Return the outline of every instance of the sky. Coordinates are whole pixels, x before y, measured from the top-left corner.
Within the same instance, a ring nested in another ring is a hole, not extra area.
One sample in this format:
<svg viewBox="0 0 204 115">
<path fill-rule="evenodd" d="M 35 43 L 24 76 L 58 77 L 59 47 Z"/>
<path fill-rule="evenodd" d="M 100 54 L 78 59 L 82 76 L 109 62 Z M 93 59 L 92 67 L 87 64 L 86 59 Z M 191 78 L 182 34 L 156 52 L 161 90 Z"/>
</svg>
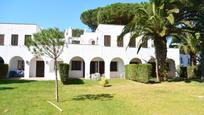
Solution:
<svg viewBox="0 0 204 115">
<path fill-rule="evenodd" d="M 0 23 L 29 23 L 36 24 L 43 28 L 57 27 L 61 30 L 63 30 L 70 27 L 75 28 L 88 29 L 88 26 L 85 25 L 81 22 L 80 17 L 81 13 L 86 10 L 93 9 L 98 7 L 102 7 L 113 3 L 117 3 L 120 2 L 125 3 L 144 2 L 149 0 L 0 0 L 1 7 L 0 10 Z"/>
</svg>

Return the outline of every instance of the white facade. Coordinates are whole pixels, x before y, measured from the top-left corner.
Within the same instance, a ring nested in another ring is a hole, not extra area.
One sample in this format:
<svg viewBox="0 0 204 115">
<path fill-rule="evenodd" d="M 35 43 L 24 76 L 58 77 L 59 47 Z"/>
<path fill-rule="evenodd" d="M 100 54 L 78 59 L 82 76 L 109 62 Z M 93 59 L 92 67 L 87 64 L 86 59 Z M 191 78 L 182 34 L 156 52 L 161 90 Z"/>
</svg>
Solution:
<svg viewBox="0 0 204 115">
<path fill-rule="evenodd" d="M 65 29 L 65 35 L 66 43 L 62 54 L 59 61 L 62 61 L 70 64 L 70 77 L 81 78 L 83 77 L 87 79 L 93 78 L 95 75 L 99 75 L 104 76 L 108 78 L 124 77 L 124 65 L 132 63 L 146 63 L 155 58 L 155 52 L 152 46 L 152 41 L 148 41 L 147 48 L 142 48 L 138 54 L 136 53 L 138 48 L 137 49 L 140 40 L 136 38 L 135 47 L 129 47 L 127 48 L 129 40 L 129 35 L 126 35 L 123 42 L 123 47 L 119 47 L 117 44 L 117 38 L 120 34 L 124 26 L 116 25 L 106 25 L 102 24 L 98 26 L 95 32 L 84 32 L 84 34 L 77 38 L 72 37 L 72 33 L 71 29 Z M 9 71 L 16 71 L 20 69 L 24 71 L 24 78 L 28 79 L 42 77 L 42 79 L 54 79 L 54 75 L 53 62 L 50 58 L 42 56 L 43 57 L 37 57 L 29 52 L 26 46 L 24 45 L 25 41 L 25 35 L 32 35 L 32 34 L 40 31 L 40 29 L 37 25 L 29 24 L 0 24 L 0 40 L 4 35 L 4 43 L 0 45 L 0 56 L 4 61 L 4 63 L 9 64 Z M 175 74 L 176 69 L 175 68 L 179 63 L 179 49 L 168 48 L 167 57 L 168 58 L 167 62 L 172 62 L 169 65 L 171 73 Z M 15 44 L 15 42 L 12 43 L 12 34 L 18 35 L 18 41 L 16 46 L 11 44 Z M 110 40 L 108 42 L 110 46 L 105 46 L 104 43 L 105 40 L 104 36 L 108 36 Z M 25 65 L 22 67 L 20 66 Z"/>
</svg>

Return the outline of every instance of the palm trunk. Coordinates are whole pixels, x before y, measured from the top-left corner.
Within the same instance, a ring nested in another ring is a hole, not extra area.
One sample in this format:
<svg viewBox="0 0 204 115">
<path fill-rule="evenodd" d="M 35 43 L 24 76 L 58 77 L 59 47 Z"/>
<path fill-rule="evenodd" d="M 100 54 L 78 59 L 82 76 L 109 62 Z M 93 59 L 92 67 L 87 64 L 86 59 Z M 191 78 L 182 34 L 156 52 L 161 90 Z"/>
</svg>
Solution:
<svg viewBox="0 0 204 115">
<path fill-rule="evenodd" d="M 166 39 L 165 37 L 163 38 L 157 38 L 154 40 L 155 48 L 155 53 L 157 62 L 156 66 L 157 70 L 156 70 L 158 74 L 158 81 L 162 81 L 167 78 L 166 65 L 167 49 L 166 43 Z"/>
<path fill-rule="evenodd" d="M 190 52 L 190 64 L 191 66 L 196 65 L 196 53 Z"/>
<path fill-rule="evenodd" d="M 55 57 L 54 61 L 54 65 L 55 75 L 55 94 L 56 102 L 59 102 L 59 98 L 58 89 L 58 83 L 57 70 L 57 59 Z"/>
</svg>

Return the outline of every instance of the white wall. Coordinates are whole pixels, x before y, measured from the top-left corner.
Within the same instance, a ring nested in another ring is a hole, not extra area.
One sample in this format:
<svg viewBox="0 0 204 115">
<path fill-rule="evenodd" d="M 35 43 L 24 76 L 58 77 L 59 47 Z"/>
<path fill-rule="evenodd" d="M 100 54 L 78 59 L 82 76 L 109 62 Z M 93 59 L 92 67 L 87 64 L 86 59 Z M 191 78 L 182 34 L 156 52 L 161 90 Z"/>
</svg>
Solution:
<svg viewBox="0 0 204 115">
<path fill-rule="evenodd" d="M 138 54 L 137 53 L 138 48 L 126 48 L 128 41 L 127 36 L 128 38 L 128 35 L 124 36 L 126 37 L 124 41 L 124 47 L 117 47 L 117 42 L 116 44 L 117 37 L 120 33 L 122 30 L 124 26 L 104 25 L 99 25 L 95 33 L 86 34 L 82 37 L 85 39 L 83 41 L 86 45 L 69 44 L 64 46 L 64 51 L 60 57 L 66 63 L 70 63 L 71 59 L 78 56 L 82 58 L 84 60 L 85 64 L 85 78 L 88 79 L 90 78 L 90 63 L 93 58 L 98 57 L 102 58 L 105 62 L 105 75 L 108 79 L 111 76 L 113 76 L 121 74 L 124 67 L 121 63 L 117 63 L 120 71 L 117 73 L 110 72 L 110 62 L 115 58 L 120 58 L 123 62 L 124 65 L 129 64 L 130 60 L 134 58 L 138 58 L 143 62 L 141 63 L 146 63 L 146 61 L 149 61 L 151 57 L 155 57 L 155 53 L 154 48 L 148 47 L 150 48 L 142 48 Z M 25 78 L 29 78 L 29 76 L 35 77 L 35 70 L 34 62 L 31 61 L 35 56 L 30 52 L 28 50 L 23 44 L 24 44 L 24 35 L 31 34 L 35 33 L 35 32 L 39 31 L 39 27 L 35 25 L 17 24 L 0 24 L 0 34 L 5 34 L 5 44 L 4 46 L 0 46 L 0 55 L 4 60 L 5 63 L 9 64 L 11 58 L 15 56 L 19 56 L 22 57 L 25 62 L 25 74 Z M 44 79 L 55 79 L 54 74 L 53 72 L 50 72 L 50 63 L 51 59 L 47 57 L 42 56 L 41 58 L 44 60 L 45 64 L 45 75 Z M 177 67 L 178 64 L 179 66 L 179 50 L 177 49 L 172 49 L 168 49 L 167 57 L 174 60 Z M 11 34 L 19 34 L 19 43 L 21 43 L 17 46 L 11 46 L 10 43 L 11 38 Z M 111 35 L 111 43 L 112 43 L 111 47 L 104 47 L 104 43 L 103 45 L 104 39 L 104 35 Z M 83 73 L 83 71 L 71 71 L 69 76 L 82 77 Z M 85 43 L 88 43 L 89 38 L 92 39 L 97 39 L 98 37 L 98 41 L 99 45 L 89 45 Z M 33 65 L 33 67 L 29 66 Z"/>
</svg>

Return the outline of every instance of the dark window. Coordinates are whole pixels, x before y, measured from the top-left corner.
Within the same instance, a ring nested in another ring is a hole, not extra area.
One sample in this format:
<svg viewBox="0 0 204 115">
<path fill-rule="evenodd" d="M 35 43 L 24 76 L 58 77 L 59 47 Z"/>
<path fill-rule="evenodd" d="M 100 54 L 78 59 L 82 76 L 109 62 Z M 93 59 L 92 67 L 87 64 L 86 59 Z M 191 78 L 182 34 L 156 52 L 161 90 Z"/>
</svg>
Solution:
<svg viewBox="0 0 204 115">
<path fill-rule="evenodd" d="M 140 62 L 130 62 L 130 64 L 140 64 Z"/>
<path fill-rule="evenodd" d="M 119 47 L 123 47 L 123 39 L 118 40 L 120 39 L 118 37 L 117 42 L 117 46 Z"/>
<path fill-rule="evenodd" d="M 31 39 L 31 35 L 25 35 L 24 41 L 24 45 L 28 45 L 29 40 Z"/>
<path fill-rule="evenodd" d="M 91 45 L 95 45 L 95 41 L 90 42 L 93 44 Z"/>
<path fill-rule="evenodd" d="M 71 70 L 81 70 L 81 61 L 72 61 L 71 66 Z"/>
<path fill-rule="evenodd" d="M 18 45 L 18 35 L 17 34 L 13 34 L 11 37 L 11 45 L 16 46 Z"/>
<path fill-rule="evenodd" d="M 0 34 L 0 45 L 4 45 L 4 35 L 2 34 Z"/>
<path fill-rule="evenodd" d="M 117 71 L 117 62 L 111 62 L 110 67 L 110 71 Z"/>
<path fill-rule="evenodd" d="M 131 39 L 129 42 L 129 47 L 136 47 L 135 39 Z"/>
<path fill-rule="evenodd" d="M 72 40 L 72 44 L 80 44 L 80 41 L 74 40 Z"/>
<path fill-rule="evenodd" d="M 104 46 L 111 46 L 111 36 L 109 35 L 105 35 L 104 38 Z"/>
<path fill-rule="evenodd" d="M 20 70 L 24 70 L 24 61 L 22 60 L 18 60 L 18 64 L 17 69 Z"/>
</svg>

